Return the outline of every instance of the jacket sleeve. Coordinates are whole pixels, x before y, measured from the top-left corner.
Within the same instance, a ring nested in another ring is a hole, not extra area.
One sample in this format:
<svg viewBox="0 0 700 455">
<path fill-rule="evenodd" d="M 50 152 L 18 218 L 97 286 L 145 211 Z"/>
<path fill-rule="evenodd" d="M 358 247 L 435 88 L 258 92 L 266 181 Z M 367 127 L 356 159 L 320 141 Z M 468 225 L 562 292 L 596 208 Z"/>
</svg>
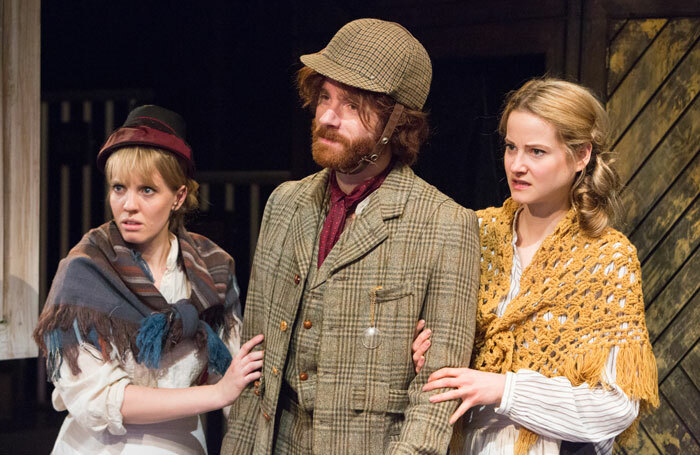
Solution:
<svg viewBox="0 0 700 455">
<path fill-rule="evenodd" d="M 258 334 L 264 333 L 265 324 L 264 317 L 264 296 L 263 291 L 265 284 L 263 278 L 265 274 L 263 273 L 266 239 L 266 233 L 269 229 L 271 214 L 274 209 L 274 200 L 279 188 L 269 197 L 264 212 L 252 266 L 248 292 L 244 309 L 242 333 L 240 339 L 241 345 Z M 252 454 L 256 437 L 257 424 L 260 413 L 259 406 L 259 398 L 255 394 L 255 387 L 252 382 L 241 393 L 237 400 L 232 404 L 228 419 L 227 430 L 222 443 L 221 454 Z M 257 346 L 255 350 L 262 349 Z"/>
<path fill-rule="evenodd" d="M 431 347 L 426 356 L 426 361 L 422 370 L 413 380 L 408 389 L 409 402 L 399 440 L 390 445 L 389 454 L 445 454 L 452 434 L 452 426 L 447 421 L 458 405 L 457 400 L 433 404 L 428 401 L 429 395 L 443 391 L 421 392 L 430 374 L 443 367 L 460 367 L 468 365 L 474 338 L 476 307 L 479 281 L 479 242 L 477 220 L 474 212 L 462 208 L 449 201 L 444 203 L 429 225 L 425 234 L 436 238 L 436 250 L 433 255 L 435 259 L 423 305 L 422 316 L 433 333 Z"/>
</svg>

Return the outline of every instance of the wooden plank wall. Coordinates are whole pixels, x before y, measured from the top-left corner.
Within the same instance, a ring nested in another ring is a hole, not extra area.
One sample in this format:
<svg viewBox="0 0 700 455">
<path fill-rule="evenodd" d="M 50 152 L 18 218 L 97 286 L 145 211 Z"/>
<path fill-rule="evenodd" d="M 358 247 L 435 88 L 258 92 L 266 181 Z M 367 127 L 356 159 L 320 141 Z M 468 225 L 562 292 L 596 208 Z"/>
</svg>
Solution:
<svg viewBox="0 0 700 455">
<path fill-rule="evenodd" d="M 36 356 L 37 348 L 30 336 L 36 324 L 38 315 L 40 194 L 40 0 L 0 0 L 0 231 L 0 360 Z"/>
<path fill-rule="evenodd" d="M 658 363 L 661 406 L 643 419 L 636 437 L 615 449 L 617 454 L 700 454 L 700 291 L 700 152 L 700 104 L 697 99 L 700 88 L 700 18 L 611 20 L 608 47 L 607 108 L 611 116 L 615 150 L 618 154 L 617 167 L 626 186 L 622 194 L 625 216 L 623 229 L 637 247 L 642 267 L 647 323 Z"/>
</svg>

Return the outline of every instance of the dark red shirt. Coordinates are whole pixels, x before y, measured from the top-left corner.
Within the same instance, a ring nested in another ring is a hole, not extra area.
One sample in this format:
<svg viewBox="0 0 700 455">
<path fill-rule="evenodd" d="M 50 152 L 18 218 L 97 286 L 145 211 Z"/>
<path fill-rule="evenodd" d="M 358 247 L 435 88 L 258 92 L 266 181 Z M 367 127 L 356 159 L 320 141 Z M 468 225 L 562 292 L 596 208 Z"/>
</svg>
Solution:
<svg viewBox="0 0 700 455">
<path fill-rule="evenodd" d="M 376 176 L 364 182 L 356 187 L 351 193 L 346 195 L 340 188 L 338 184 L 335 171 L 332 171 L 329 178 L 330 194 L 330 209 L 324 223 L 321 233 L 319 243 L 318 263 L 317 267 L 320 268 L 323 262 L 343 232 L 347 216 L 352 213 L 360 202 L 381 186 L 386 177 L 393 167 L 394 162 L 392 161 L 385 170 Z"/>
</svg>

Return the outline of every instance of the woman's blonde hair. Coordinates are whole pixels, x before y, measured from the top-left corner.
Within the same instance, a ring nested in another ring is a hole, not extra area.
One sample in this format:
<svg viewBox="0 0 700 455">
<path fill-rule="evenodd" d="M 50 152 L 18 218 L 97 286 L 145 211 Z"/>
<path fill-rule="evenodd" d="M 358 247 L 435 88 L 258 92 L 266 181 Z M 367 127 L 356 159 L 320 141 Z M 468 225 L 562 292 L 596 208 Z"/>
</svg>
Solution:
<svg viewBox="0 0 700 455">
<path fill-rule="evenodd" d="M 606 227 L 613 224 L 619 212 L 619 198 L 620 178 L 612 166 L 613 161 L 610 150 L 609 123 L 608 116 L 601 102 L 586 88 L 577 84 L 553 78 L 531 79 L 517 90 L 508 94 L 499 125 L 499 132 L 505 137 L 508 117 L 512 111 L 518 110 L 532 113 L 553 125 L 557 132 L 559 140 L 566 145 L 569 152 L 574 158 L 581 149 L 591 143 L 591 155 L 588 164 L 577 176 L 570 191 L 570 201 L 579 214 L 579 223 L 583 231 L 594 237 L 600 236 Z"/>
<path fill-rule="evenodd" d="M 188 191 L 185 200 L 179 209 L 171 213 L 169 228 L 171 232 L 176 233 L 184 225 L 185 217 L 195 211 L 198 207 L 198 194 L 199 184 L 193 179 L 187 178 L 182 166 L 176 157 L 171 153 L 156 148 L 143 146 L 128 146 L 119 149 L 108 157 L 105 167 L 106 182 L 111 182 L 115 177 L 127 181 L 130 175 L 135 175 L 148 184 L 153 184 L 154 171 L 159 172 L 167 186 L 174 192 L 184 185 Z M 107 202 L 109 206 L 109 197 Z"/>
</svg>

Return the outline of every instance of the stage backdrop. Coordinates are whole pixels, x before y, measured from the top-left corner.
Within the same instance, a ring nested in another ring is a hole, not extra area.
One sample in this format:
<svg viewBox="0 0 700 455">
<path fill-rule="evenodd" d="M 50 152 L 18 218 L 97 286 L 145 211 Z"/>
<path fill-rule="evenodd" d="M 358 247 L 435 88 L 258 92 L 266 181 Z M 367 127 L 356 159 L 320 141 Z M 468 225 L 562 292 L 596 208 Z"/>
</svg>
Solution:
<svg viewBox="0 0 700 455">
<path fill-rule="evenodd" d="M 622 195 L 625 212 L 623 229 L 637 248 L 641 263 L 648 326 L 658 363 L 661 407 L 643 420 L 637 439 L 615 449 L 619 454 L 700 454 L 700 346 L 698 342 L 700 335 L 700 248 L 700 156 L 699 152 L 700 108 L 697 95 L 700 88 L 700 18 L 677 17 L 621 20 L 608 21 L 607 79 L 606 83 L 607 107 L 612 119 L 616 151 L 619 156 L 617 166 L 626 185 Z"/>
</svg>

